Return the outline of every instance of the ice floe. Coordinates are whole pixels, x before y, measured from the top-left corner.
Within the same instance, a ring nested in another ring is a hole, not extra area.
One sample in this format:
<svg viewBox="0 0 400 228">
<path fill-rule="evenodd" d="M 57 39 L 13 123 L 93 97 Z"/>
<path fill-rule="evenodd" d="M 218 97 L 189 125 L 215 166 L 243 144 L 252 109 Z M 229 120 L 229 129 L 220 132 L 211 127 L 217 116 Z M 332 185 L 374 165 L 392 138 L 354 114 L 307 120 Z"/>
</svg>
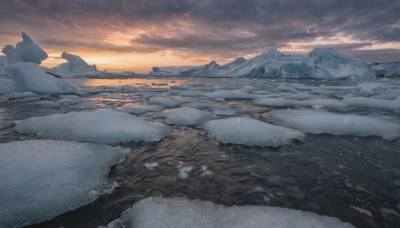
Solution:
<svg viewBox="0 0 400 228">
<path fill-rule="evenodd" d="M 255 104 L 270 107 L 281 107 L 279 108 L 286 107 L 316 107 L 316 108 L 320 107 L 324 107 L 328 109 L 337 110 L 344 110 L 349 106 L 345 103 L 337 100 L 331 99 L 317 99 L 303 100 L 299 100 L 283 98 L 261 98 L 255 100 Z"/>
<path fill-rule="evenodd" d="M 351 114 L 338 114 L 324 111 L 304 110 L 274 110 L 262 115 L 267 118 L 271 118 L 281 125 L 297 129 L 308 133 L 317 134 L 321 134 L 326 133 L 336 135 L 374 136 L 380 136 L 387 140 L 394 140 L 400 137 L 400 124 L 396 122 L 374 117 L 363 116 Z"/>
<path fill-rule="evenodd" d="M 167 199 L 158 197 L 144 199 L 136 203 L 131 207 L 122 213 L 121 217 L 107 225 L 108 228 L 127 227 L 147 228 L 154 227 L 174 228 L 179 227 L 204 228 L 219 227 L 219 228 L 232 227 L 245 227 L 249 228 L 262 227 L 286 228 L 290 227 L 297 228 L 308 228 L 312 227 L 325 228 L 353 227 L 351 224 L 343 222 L 336 218 L 314 214 L 314 213 L 291 209 L 265 206 L 234 206 L 228 207 L 205 201 L 190 200 L 183 198 L 175 198 Z"/>
<path fill-rule="evenodd" d="M 164 108 L 161 106 L 157 105 L 153 105 L 135 104 L 126 104 L 116 109 L 119 111 L 128 112 L 134 114 L 141 114 L 149 112 L 159 112 L 163 110 Z"/>
<path fill-rule="evenodd" d="M 280 126 L 274 125 L 257 120 L 245 117 L 231 117 L 233 118 L 226 119 L 212 120 L 204 124 L 204 128 L 210 136 L 215 137 L 219 142 L 225 143 L 242 144 L 252 146 L 258 145 L 259 146 L 274 146 L 274 147 L 289 143 L 294 140 L 302 140 L 305 134 L 300 131 Z"/>
<path fill-rule="evenodd" d="M 186 126 L 191 125 L 197 125 L 202 123 L 206 121 L 212 117 L 211 113 L 194 108 L 186 107 L 181 107 L 183 108 L 172 109 L 163 111 L 163 113 L 162 113 L 165 117 L 165 121 L 167 124 L 178 125 Z"/>
<path fill-rule="evenodd" d="M 1 184 L 0 205 L 0 227 L 19 227 L 43 221 L 50 218 L 89 203 L 96 199 L 99 193 L 110 190 L 110 184 L 108 178 L 108 173 L 111 166 L 121 161 L 124 149 L 95 144 L 48 140 L 30 140 L 0 144 L 0 180 Z"/>
<path fill-rule="evenodd" d="M 141 141 L 151 142 L 158 141 L 170 134 L 170 128 L 164 124 L 148 122 L 127 113 L 109 110 L 100 110 L 93 112 L 72 112 L 64 114 L 60 114 L 38 117 L 33 117 L 17 122 L 16 129 L 19 133 L 37 134 L 42 138 L 67 140 L 76 141 L 83 141 L 105 143 L 114 143 L 134 141 L 136 142 Z"/>
<path fill-rule="evenodd" d="M 396 112 L 400 112 L 400 97 L 397 98 L 392 100 L 387 100 L 368 97 L 344 97 L 343 102 L 348 104 L 349 106 L 365 108 L 369 108 L 378 109 Z"/>
</svg>

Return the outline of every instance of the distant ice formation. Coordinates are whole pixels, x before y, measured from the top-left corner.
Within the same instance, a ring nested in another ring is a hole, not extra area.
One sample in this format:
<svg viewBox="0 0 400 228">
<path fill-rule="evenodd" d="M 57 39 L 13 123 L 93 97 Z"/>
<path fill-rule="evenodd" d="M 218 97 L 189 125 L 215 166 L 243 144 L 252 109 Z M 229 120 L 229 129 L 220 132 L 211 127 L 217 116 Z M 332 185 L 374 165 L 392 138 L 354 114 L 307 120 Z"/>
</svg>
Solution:
<svg viewBox="0 0 400 228">
<path fill-rule="evenodd" d="M 274 49 L 250 59 L 246 61 L 242 56 L 232 62 L 221 66 L 214 61 L 206 65 L 197 67 L 154 67 L 150 74 L 156 76 L 205 76 L 234 77 L 255 77 L 278 78 L 311 78 L 318 79 L 361 78 L 372 79 L 372 73 L 370 65 L 366 61 L 352 58 L 344 55 L 331 48 L 317 48 L 307 55 L 286 55 Z"/>
<path fill-rule="evenodd" d="M 93 66 L 89 65 L 80 57 L 76 55 L 70 54 L 64 51 L 61 56 L 64 59 L 68 61 L 67 63 L 63 63 L 51 69 L 53 71 L 57 73 L 64 74 L 79 75 L 90 74 L 94 74 L 98 72 L 96 67 L 94 64 Z"/>
</svg>

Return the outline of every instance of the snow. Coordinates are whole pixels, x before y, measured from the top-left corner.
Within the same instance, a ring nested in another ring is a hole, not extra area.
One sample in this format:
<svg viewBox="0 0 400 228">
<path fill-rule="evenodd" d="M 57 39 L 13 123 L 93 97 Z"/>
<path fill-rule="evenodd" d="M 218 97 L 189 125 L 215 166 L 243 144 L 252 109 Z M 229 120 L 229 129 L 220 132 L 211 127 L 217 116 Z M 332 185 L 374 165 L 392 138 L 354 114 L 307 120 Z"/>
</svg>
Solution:
<svg viewBox="0 0 400 228">
<path fill-rule="evenodd" d="M 173 198 L 167 199 L 159 197 L 154 197 L 141 200 L 123 212 L 120 218 L 108 224 L 107 228 L 127 227 L 148 228 L 152 227 L 177 228 L 189 227 L 194 228 L 206 228 L 217 227 L 222 228 L 229 227 L 245 227 L 249 228 L 262 227 L 287 228 L 289 227 L 298 228 L 303 228 L 316 227 L 320 228 L 353 227 L 351 224 L 342 222 L 336 218 L 318 215 L 310 212 L 306 212 L 298 210 L 265 206 L 235 206 L 227 207 L 222 205 L 218 205 L 211 202 L 194 200 L 193 201 L 183 198 Z"/>
<path fill-rule="evenodd" d="M 64 114 L 58 114 L 40 117 L 33 117 L 17 122 L 16 129 L 19 133 L 37 134 L 42 138 L 67 140 L 76 141 L 84 141 L 115 144 L 114 143 L 134 141 L 136 142 L 141 141 L 151 142 L 158 141 L 170 134 L 170 128 L 162 124 L 148 122 L 127 113 L 109 110 L 100 110 L 93 112 L 72 112 Z"/>
<path fill-rule="evenodd" d="M 250 146 L 274 146 L 274 147 L 287 144 L 296 139 L 301 141 L 304 137 L 304 133 L 296 130 L 267 123 L 257 120 L 245 117 L 234 117 L 227 119 L 213 120 L 205 123 L 204 127 L 210 136 L 217 138 L 217 140 L 223 143 L 243 144 Z"/>
<path fill-rule="evenodd" d="M 211 118 L 211 113 L 194 108 L 186 107 L 181 107 L 183 108 L 178 108 L 174 109 L 166 110 L 162 113 L 165 117 L 165 122 L 168 124 L 185 126 L 194 125 L 200 124 L 206 121 L 210 118 Z"/>
<path fill-rule="evenodd" d="M 57 73 L 64 74 L 80 75 L 89 74 L 93 74 L 97 73 L 97 70 L 95 65 L 91 66 L 86 63 L 82 58 L 76 55 L 70 54 L 64 51 L 61 56 L 64 59 L 68 61 L 67 63 L 63 63 L 51 69 L 53 71 Z"/>
<path fill-rule="evenodd" d="M 397 98 L 393 100 L 387 100 L 374 98 L 360 97 L 344 97 L 343 102 L 347 103 L 349 106 L 365 108 L 369 108 L 378 109 L 396 112 L 399 113 L 400 111 L 400 97 Z"/>
<path fill-rule="evenodd" d="M 57 78 L 47 74 L 45 70 L 41 67 L 34 63 L 22 62 L 18 62 L 11 65 L 10 68 L 12 78 L 15 84 L 15 90 L 18 92 L 22 92 L 29 91 L 40 94 L 79 94 L 80 90 L 78 86 L 67 80 Z"/>
<path fill-rule="evenodd" d="M 317 48 L 307 55 L 286 55 L 276 49 L 273 49 L 267 52 L 247 60 L 241 57 L 232 62 L 222 66 L 212 62 L 206 65 L 197 67 L 154 67 L 149 75 L 162 76 L 206 76 L 211 77 L 215 76 L 224 77 L 256 77 L 279 78 L 302 78 L 325 79 L 334 79 L 345 78 L 358 79 L 373 78 L 373 73 L 370 66 L 366 61 L 352 58 L 344 55 L 331 48 Z"/>
<path fill-rule="evenodd" d="M 149 163 L 145 163 L 144 165 L 147 170 L 151 171 L 155 169 L 157 166 L 158 168 L 159 163 L 157 162 L 147 162 Z"/>
<path fill-rule="evenodd" d="M 111 186 L 108 180 L 108 173 L 111 166 L 121 161 L 124 149 L 95 144 L 47 140 L 30 140 L 0 144 L 0 180 L 1 184 L 0 205 L 0 227 L 19 227 L 43 221 L 94 201 L 100 193 L 109 190 Z"/>
<path fill-rule="evenodd" d="M 17 43 L 15 47 L 11 45 L 7 45 L 3 48 L 2 52 L 8 57 L 8 61 L 10 65 L 17 62 L 32 62 L 38 64 L 39 64 L 48 57 L 47 53 L 44 51 L 36 44 L 33 41 L 26 33 L 22 32 L 22 38 L 23 38 L 22 42 Z"/>
<path fill-rule="evenodd" d="M 309 110 L 276 110 L 263 114 L 263 117 L 271 118 L 281 125 L 297 129 L 308 133 L 317 134 L 321 134 L 326 133 L 336 135 L 374 136 L 380 136 L 387 140 L 394 140 L 400 137 L 400 124 L 392 121 L 386 120 L 382 118 L 363 116 L 351 114 L 338 114 L 329 112 Z"/>
</svg>

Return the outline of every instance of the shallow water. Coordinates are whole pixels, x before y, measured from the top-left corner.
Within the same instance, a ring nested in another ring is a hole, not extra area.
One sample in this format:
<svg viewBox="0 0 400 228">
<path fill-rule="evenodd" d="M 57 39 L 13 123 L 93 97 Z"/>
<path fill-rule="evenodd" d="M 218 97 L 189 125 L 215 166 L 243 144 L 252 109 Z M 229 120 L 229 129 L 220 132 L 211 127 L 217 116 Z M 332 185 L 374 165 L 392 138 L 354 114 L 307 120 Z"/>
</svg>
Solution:
<svg viewBox="0 0 400 228">
<path fill-rule="evenodd" d="M 211 138 L 198 126 L 182 127 L 174 126 L 172 135 L 156 143 L 126 143 L 120 145 L 133 149 L 124 162 L 113 167 L 109 175 L 111 179 L 117 181 L 119 185 L 111 194 L 102 195 L 94 202 L 31 227 L 94 227 L 106 224 L 120 216 L 122 211 L 141 199 L 151 196 L 176 197 L 185 197 L 210 201 L 226 205 L 268 205 L 298 209 L 335 217 L 359 227 L 400 227 L 400 217 L 395 214 L 400 212 L 400 140 L 387 141 L 379 137 L 336 136 L 325 134 L 319 135 L 307 134 L 305 141 L 277 147 L 252 147 L 228 144 L 222 144 Z M 76 102 L 58 104 L 59 97 L 41 97 L 40 101 L 49 101 L 54 103 L 37 104 L 36 102 L 22 102 L 18 99 L 8 101 L 0 104 L 0 122 L 13 121 L 29 117 L 83 110 L 95 110 L 103 108 L 115 108 L 130 103 L 148 103 L 148 99 L 153 96 L 164 95 L 180 99 L 182 92 L 189 90 L 204 92 L 219 88 L 234 89 L 252 86 L 252 91 L 266 91 L 271 94 L 284 92 L 273 90 L 281 83 L 301 83 L 307 86 L 353 86 L 352 82 L 290 81 L 280 81 L 261 79 L 191 79 L 178 81 L 173 79 L 103 79 L 100 84 L 94 79 L 83 79 L 79 84 L 85 87 L 96 87 L 106 83 L 111 89 L 86 92 Z M 237 116 L 246 116 L 266 121 L 260 115 L 272 108 L 258 106 L 246 100 L 238 99 L 228 99 L 224 102 L 198 96 L 189 96 L 193 101 L 211 104 L 219 108 L 233 108 L 237 110 Z M 32 135 L 20 135 L 12 127 L 0 130 L 0 142 L 7 142 L 40 137 Z M 398 121 L 398 114 L 387 111 L 354 108 L 344 111 L 358 114 L 385 115 Z M 118 86 L 141 86 L 141 83 L 150 87 L 149 91 L 129 90 L 123 94 L 119 93 Z M 193 166 L 186 179 L 179 178 L 179 169 L 186 166 Z M 140 116 L 145 119 L 162 122 L 163 119 L 149 112 Z M 337 89 L 328 98 L 341 98 L 350 92 Z M 145 167 L 145 163 L 157 162 L 158 166 L 151 170 Z M 354 207 L 368 210 L 373 216 L 366 215 L 357 211 Z M 107 80 L 118 80 L 123 82 L 116 84 L 109 84 Z M 172 84 L 180 87 L 175 90 L 168 90 Z M 151 88 L 168 88 L 166 90 L 152 91 Z M 78 106 L 87 102 L 92 105 Z M 320 96 L 322 92 L 314 92 Z"/>
</svg>

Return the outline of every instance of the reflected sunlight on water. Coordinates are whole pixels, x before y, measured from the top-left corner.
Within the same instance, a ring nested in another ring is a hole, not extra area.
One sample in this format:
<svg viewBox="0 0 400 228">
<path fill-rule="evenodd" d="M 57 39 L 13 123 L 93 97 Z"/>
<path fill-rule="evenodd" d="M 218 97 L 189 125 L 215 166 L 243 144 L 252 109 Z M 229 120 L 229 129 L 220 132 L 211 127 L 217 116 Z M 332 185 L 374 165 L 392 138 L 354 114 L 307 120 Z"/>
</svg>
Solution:
<svg viewBox="0 0 400 228">
<path fill-rule="evenodd" d="M 131 78 L 127 79 L 73 79 L 73 81 L 81 86 L 90 86 L 94 87 L 101 86 L 150 86 L 154 88 L 160 88 L 172 86 L 181 86 L 186 84 L 188 83 L 184 80 L 162 79 L 153 79 L 134 78 Z"/>
</svg>

